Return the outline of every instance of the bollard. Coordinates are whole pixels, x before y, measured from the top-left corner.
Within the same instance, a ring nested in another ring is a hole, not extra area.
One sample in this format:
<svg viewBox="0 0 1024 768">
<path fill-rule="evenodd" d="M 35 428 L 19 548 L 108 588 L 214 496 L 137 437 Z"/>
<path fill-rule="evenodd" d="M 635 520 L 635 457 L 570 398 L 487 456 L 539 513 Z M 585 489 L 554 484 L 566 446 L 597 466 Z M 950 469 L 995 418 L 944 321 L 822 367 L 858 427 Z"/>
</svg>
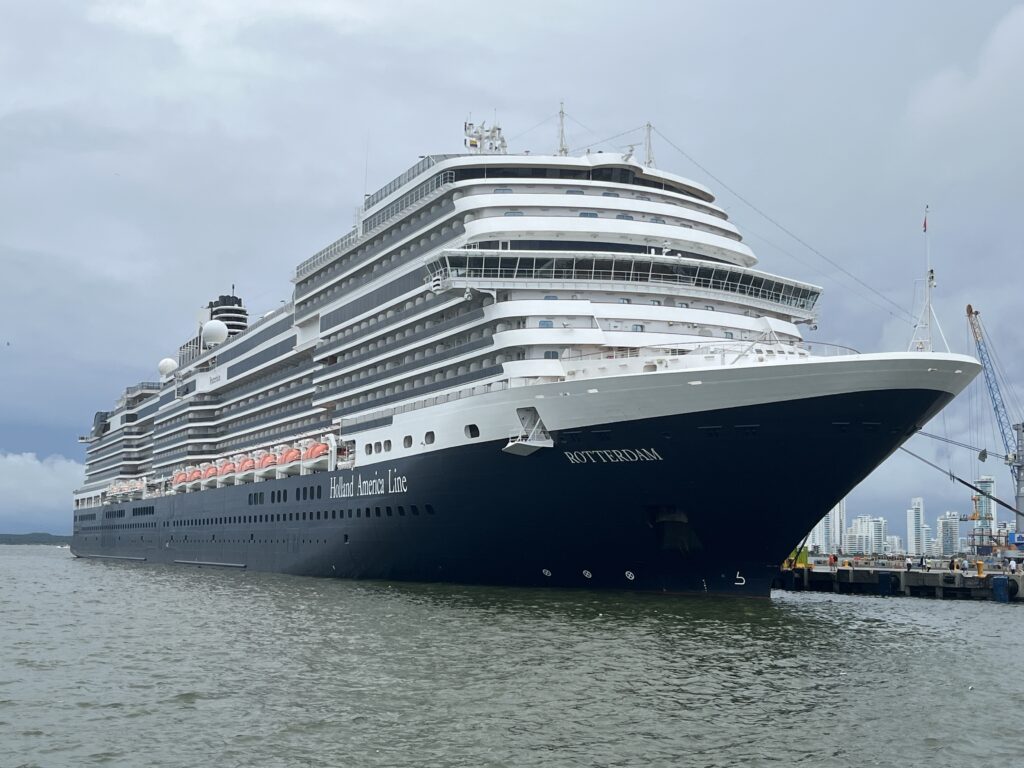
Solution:
<svg viewBox="0 0 1024 768">
<path fill-rule="evenodd" d="M 976 562 L 977 575 L 980 577 L 984 575 L 984 563 L 981 559 Z"/>
</svg>

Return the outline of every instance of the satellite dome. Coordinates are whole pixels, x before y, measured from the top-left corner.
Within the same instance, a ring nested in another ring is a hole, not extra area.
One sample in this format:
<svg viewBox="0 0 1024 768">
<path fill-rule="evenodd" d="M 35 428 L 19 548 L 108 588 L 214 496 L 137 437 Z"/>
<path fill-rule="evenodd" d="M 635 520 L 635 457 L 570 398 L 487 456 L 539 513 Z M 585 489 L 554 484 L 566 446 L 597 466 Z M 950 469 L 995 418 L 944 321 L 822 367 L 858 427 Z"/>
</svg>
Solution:
<svg viewBox="0 0 1024 768">
<path fill-rule="evenodd" d="M 174 372 L 178 367 L 178 363 L 172 358 L 163 358 L 158 365 L 158 370 L 161 376 L 168 376 Z"/>
<path fill-rule="evenodd" d="M 209 346 L 214 346 L 223 343 L 228 337 L 228 328 L 226 324 L 219 320 L 210 320 L 203 325 L 201 334 L 204 345 Z"/>
</svg>

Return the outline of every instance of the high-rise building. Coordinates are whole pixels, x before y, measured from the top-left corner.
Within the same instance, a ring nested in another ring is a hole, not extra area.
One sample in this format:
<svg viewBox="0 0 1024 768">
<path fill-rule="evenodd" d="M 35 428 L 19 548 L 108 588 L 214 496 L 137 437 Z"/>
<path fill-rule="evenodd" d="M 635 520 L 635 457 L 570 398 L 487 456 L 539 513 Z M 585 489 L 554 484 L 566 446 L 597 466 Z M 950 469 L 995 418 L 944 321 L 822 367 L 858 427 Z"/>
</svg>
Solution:
<svg viewBox="0 0 1024 768">
<path fill-rule="evenodd" d="M 924 502 L 922 497 L 916 497 L 911 499 L 911 507 L 906 511 L 907 519 L 907 553 L 913 555 L 920 555 L 925 554 L 926 539 L 923 530 L 925 526 L 924 515 Z"/>
<path fill-rule="evenodd" d="M 940 556 L 949 557 L 960 553 L 960 514 L 954 511 L 947 511 L 936 518 L 936 538 L 940 547 Z"/>
<path fill-rule="evenodd" d="M 979 519 L 975 524 L 975 528 L 981 528 L 986 533 L 992 533 L 995 529 L 998 521 L 997 506 L 989 496 L 996 496 L 995 478 L 988 476 L 981 476 L 975 482 L 976 487 L 990 495 L 977 494 L 976 508 L 979 514 Z"/>
<path fill-rule="evenodd" d="M 842 536 L 845 523 L 845 499 L 843 499 L 825 515 L 811 531 L 808 538 L 808 546 L 822 553 L 834 553 L 842 550 Z"/>
<path fill-rule="evenodd" d="M 904 552 L 902 538 L 897 535 L 886 535 L 886 554 L 895 554 Z"/>
<path fill-rule="evenodd" d="M 885 518 L 862 515 L 857 517 L 847 531 L 845 539 L 846 547 L 845 551 L 856 554 L 885 554 L 887 531 L 887 522 Z"/>
</svg>

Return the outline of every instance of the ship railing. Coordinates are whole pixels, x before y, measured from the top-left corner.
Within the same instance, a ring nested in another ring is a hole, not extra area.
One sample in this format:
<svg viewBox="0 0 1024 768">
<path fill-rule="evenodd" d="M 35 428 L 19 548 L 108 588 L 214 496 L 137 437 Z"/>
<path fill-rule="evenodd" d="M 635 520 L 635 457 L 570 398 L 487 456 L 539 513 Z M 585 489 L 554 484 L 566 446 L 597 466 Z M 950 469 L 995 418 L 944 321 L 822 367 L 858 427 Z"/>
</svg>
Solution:
<svg viewBox="0 0 1024 768">
<path fill-rule="evenodd" d="M 129 396 L 145 391 L 159 390 L 161 386 L 159 382 L 141 382 L 126 389 L 125 394 Z"/>
<path fill-rule="evenodd" d="M 394 415 L 413 411 L 470 397 L 508 389 L 510 383 L 506 380 L 501 380 L 474 386 L 382 409 L 378 409 L 358 416 L 343 418 L 342 423 L 342 432 L 347 427 L 355 426 L 367 422 Z"/>
<path fill-rule="evenodd" d="M 418 204 L 423 204 L 436 198 L 446 192 L 455 180 L 454 171 L 445 171 L 435 176 L 382 210 L 365 219 L 356 227 L 344 236 L 299 264 L 295 271 L 293 281 L 298 282 L 332 261 L 337 257 L 352 249 L 365 240 L 372 238 L 397 217 Z"/>
<path fill-rule="evenodd" d="M 738 266 L 685 257 L 617 252 L 553 251 L 498 251 L 478 249 L 449 249 L 427 265 L 431 281 L 460 279 L 497 281 L 512 280 L 562 281 L 566 283 L 614 281 L 628 283 L 656 283 L 725 292 L 808 311 L 813 311 L 821 290 L 815 286 Z M 612 261 L 612 269 L 597 267 Z"/>
<path fill-rule="evenodd" d="M 754 356 L 763 357 L 770 349 L 772 356 L 790 351 L 798 353 L 803 357 L 826 357 L 845 356 L 861 354 L 857 349 L 829 342 L 809 341 L 796 342 L 757 340 L 716 340 L 705 342 L 692 342 L 676 344 L 671 347 L 621 347 L 589 352 L 568 350 L 561 355 L 560 359 L 571 362 L 593 360 L 635 358 L 639 357 L 662 358 L 708 355 L 727 356 L 738 355 L 742 358 Z"/>
</svg>

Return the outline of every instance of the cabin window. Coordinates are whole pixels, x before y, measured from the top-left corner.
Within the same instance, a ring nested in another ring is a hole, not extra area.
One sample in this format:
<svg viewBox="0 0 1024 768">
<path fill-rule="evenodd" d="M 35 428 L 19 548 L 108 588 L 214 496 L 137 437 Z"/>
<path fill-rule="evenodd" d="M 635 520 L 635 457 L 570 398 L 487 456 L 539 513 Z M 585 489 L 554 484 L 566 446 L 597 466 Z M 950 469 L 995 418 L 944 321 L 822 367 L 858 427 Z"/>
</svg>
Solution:
<svg viewBox="0 0 1024 768">
<path fill-rule="evenodd" d="M 478 438 L 480 434 L 479 426 L 475 424 L 469 424 L 465 426 L 465 434 L 467 438 Z"/>
<path fill-rule="evenodd" d="M 627 298 L 619 298 L 617 303 L 624 304 L 631 304 L 631 299 Z"/>
<path fill-rule="evenodd" d="M 538 326 L 538 327 L 543 328 L 553 328 L 553 320 L 540 320 Z"/>
<path fill-rule="evenodd" d="M 403 444 L 404 448 L 408 448 L 412 447 L 412 435 L 406 435 L 403 440 Z"/>
<path fill-rule="evenodd" d="M 633 324 L 632 327 L 632 331 L 635 332 L 644 332 L 645 328 L 646 327 L 642 324 Z"/>
<path fill-rule="evenodd" d="M 617 214 L 615 219 L 624 220 L 634 220 L 634 216 L 627 214 Z"/>
<path fill-rule="evenodd" d="M 374 452 L 379 453 L 382 451 L 382 445 L 380 441 L 376 441 L 374 444 Z"/>
<path fill-rule="evenodd" d="M 587 211 L 583 211 L 578 214 L 579 217 L 590 218 L 598 218 L 598 214 L 595 212 Z"/>
<path fill-rule="evenodd" d="M 543 354 L 544 359 L 559 359 L 559 352 L 552 350 L 546 350 Z"/>
<path fill-rule="evenodd" d="M 392 444 L 390 440 L 385 440 L 383 443 L 384 451 L 389 453 L 392 449 Z"/>
<path fill-rule="evenodd" d="M 435 433 L 432 431 L 425 432 L 424 443 L 428 445 L 433 444 L 435 440 Z"/>
<path fill-rule="evenodd" d="M 372 454 L 373 452 L 373 448 L 371 444 L 367 443 L 364 447 L 364 452 L 368 455 Z"/>
</svg>

